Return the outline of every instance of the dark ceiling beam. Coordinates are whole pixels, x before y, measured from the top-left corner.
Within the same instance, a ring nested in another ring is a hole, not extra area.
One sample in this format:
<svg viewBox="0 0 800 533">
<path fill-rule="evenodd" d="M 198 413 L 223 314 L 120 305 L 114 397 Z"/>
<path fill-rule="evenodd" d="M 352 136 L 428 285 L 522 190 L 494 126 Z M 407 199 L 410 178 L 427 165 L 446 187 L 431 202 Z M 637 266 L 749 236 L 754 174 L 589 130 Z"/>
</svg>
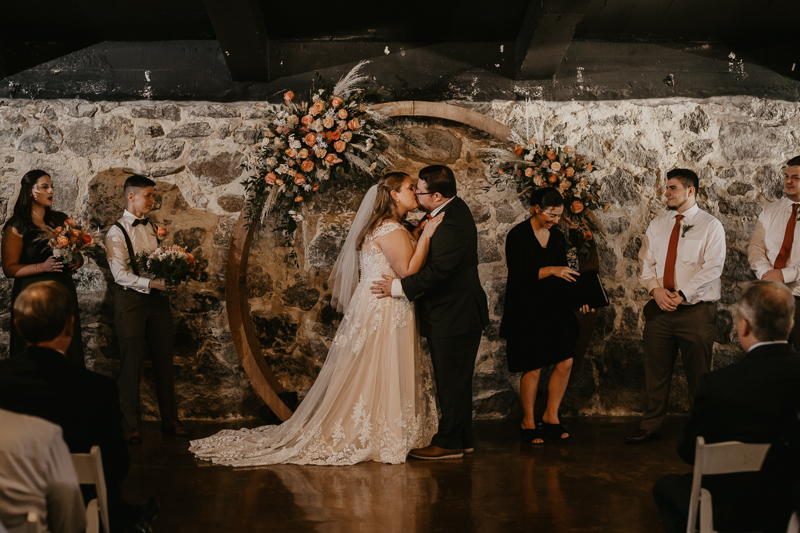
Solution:
<svg viewBox="0 0 800 533">
<path fill-rule="evenodd" d="M 591 0 L 531 0 L 527 8 L 516 43 L 516 79 L 540 80 L 552 79 L 561 63 L 574 35 L 577 24 L 582 20 Z"/>
<path fill-rule="evenodd" d="M 233 81 L 270 81 L 269 68 L 269 39 L 258 0 L 204 0 L 204 4 L 222 51 Z"/>
</svg>

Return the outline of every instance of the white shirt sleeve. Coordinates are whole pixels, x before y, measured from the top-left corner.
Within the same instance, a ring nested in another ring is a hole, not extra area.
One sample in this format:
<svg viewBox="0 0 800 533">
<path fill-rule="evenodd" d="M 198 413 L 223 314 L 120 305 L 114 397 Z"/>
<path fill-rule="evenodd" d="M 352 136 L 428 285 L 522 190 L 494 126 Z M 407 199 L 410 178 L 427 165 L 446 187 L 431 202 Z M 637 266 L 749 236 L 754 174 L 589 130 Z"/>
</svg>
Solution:
<svg viewBox="0 0 800 533">
<path fill-rule="evenodd" d="M 117 226 L 113 226 L 107 233 L 104 240 L 109 267 L 116 283 L 124 287 L 128 287 L 139 292 L 149 294 L 150 290 L 150 279 L 145 277 L 138 276 L 133 273 L 128 264 L 128 255 L 127 247 L 124 236 Z"/>
<path fill-rule="evenodd" d="M 391 293 L 392 297 L 398 298 L 405 296 L 402 286 L 401 279 L 395 278 L 392 282 Z"/>
<path fill-rule="evenodd" d="M 656 261 L 654 252 L 651 245 L 651 233 L 652 225 L 648 227 L 639 252 L 638 257 L 640 271 L 639 280 L 640 285 L 644 287 L 647 291 L 649 295 L 654 288 L 660 287 L 656 266 Z"/>
</svg>

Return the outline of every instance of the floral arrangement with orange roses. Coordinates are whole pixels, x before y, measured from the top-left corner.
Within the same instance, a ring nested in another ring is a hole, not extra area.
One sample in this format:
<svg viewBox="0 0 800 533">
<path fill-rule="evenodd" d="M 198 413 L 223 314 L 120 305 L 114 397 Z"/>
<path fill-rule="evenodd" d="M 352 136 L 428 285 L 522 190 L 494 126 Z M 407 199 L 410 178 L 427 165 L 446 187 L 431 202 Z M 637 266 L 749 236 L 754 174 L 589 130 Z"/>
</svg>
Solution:
<svg viewBox="0 0 800 533">
<path fill-rule="evenodd" d="M 62 225 L 48 230 L 40 239 L 46 241 L 48 246 L 52 249 L 54 258 L 66 265 L 71 265 L 78 261 L 81 256 L 88 257 L 97 257 L 103 249 L 98 233 L 82 229 L 74 219 L 68 217 Z"/>
<path fill-rule="evenodd" d="M 530 139 L 525 147 L 517 143 L 512 151 L 514 157 L 497 161 L 493 167 L 499 181 L 510 179 L 517 181 L 519 196 L 546 187 L 556 188 L 565 199 L 565 211 L 563 219 L 568 228 L 567 240 L 569 244 L 584 253 L 588 253 L 588 248 L 598 228 L 597 222 L 589 212 L 598 209 L 600 203 L 598 197 L 600 186 L 595 180 L 587 175 L 597 169 L 594 162 L 575 152 L 574 147 L 567 145 L 563 146 L 540 144 L 534 139 Z M 608 210 L 608 205 L 604 205 L 604 210 Z"/>
<path fill-rule="evenodd" d="M 151 253 L 143 251 L 136 255 L 135 260 L 140 271 L 146 272 L 156 279 L 164 279 L 166 284 L 171 287 L 176 287 L 182 283 L 191 279 L 200 279 L 208 262 L 196 258 L 183 247 L 176 245 L 170 246 L 160 247 Z"/>
<path fill-rule="evenodd" d="M 285 92 L 282 105 L 274 106 L 270 111 L 269 122 L 263 130 L 245 166 L 255 173 L 243 181 L 247 195 L 245 213 L 248 225 L 270 198 L 269 210 L 275 213 L 278 228 L 284 229 L 287 235 L 291 235 L 302 217 L 299 213 L 303 205 L 312 201 L 316 194 L 335 183 L 365 180 L 383 172 L 389 164 L 387 153 L 390 134 L 405 137 L 399 130 L 388 125 L 383 117 L 371 111 L 367 102 L 383 100 L 380 90 L 368 84 L 368 77 L 360 74 L 365 61 L 358 64 L 331 89 L 319 75 L 312 86 L 308 101 L 297 102 L 292 91 Z"/>
</svg>

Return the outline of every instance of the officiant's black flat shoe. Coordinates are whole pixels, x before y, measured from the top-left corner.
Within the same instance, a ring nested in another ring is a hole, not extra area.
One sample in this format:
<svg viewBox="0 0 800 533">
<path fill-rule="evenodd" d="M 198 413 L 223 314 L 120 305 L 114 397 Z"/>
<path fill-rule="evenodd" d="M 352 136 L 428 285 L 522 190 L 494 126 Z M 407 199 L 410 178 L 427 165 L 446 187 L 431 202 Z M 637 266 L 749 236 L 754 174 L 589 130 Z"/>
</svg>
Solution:
<svg viewBox="0 0 800 533">
<path fill-rule="evenodd" d="M 544 433 L 540 425 L 534 429 L 530 429 L 520 428 L 520 435 L 521 441 L 536 446 L 541 446 L 544 442 L 545 438 Z M 542 442 L 533 443 L 533 441 L 537 439 L 541 440 Z"/>
<path fill-rule="evenodd" d="M 560 424 L 552 424 L 541 422 L 540 426 L 545 434 L 551 437 L 556 440 L 561 441 L 565 441 L 570 439 L 570 433 Z M 566 437 L 562 436 L 566 433 Z"/>
</svg>

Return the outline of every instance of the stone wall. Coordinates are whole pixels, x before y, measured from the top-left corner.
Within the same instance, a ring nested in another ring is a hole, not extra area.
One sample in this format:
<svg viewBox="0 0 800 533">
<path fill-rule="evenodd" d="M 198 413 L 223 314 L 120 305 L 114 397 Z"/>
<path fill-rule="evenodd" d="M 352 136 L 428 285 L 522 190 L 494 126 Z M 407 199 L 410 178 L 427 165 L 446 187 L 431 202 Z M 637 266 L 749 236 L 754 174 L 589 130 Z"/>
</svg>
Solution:
<svg viewBox="0 0 800 533">
<path fill-rule="evenodd" d="M 728 365 L 742 356 L 731 324 L 741 285 L 753 277 L 746 262 L 746 245 L 762 203 L 781 196 L 781 163 L 800 152 L 798 104 L 741 97 L 704 100 L 667 100 L 551 103 L 538 101 L 529 105 L 503 101 L 481 104 L 454 102 L 504 122 L 519 133 L 575 145 L 579 152 L 595 158 L 608 211 L 597 215 L 607 231 L 596 237 L 603 277 L 613 304 L 600 312 L 588 354 L 573 376 L 563 409 L 572 414 L 622 415 L 638 412 L 643 400 L 642 309 L 648 298 L 636 282 L 636 256 L 646 224 L 662 210 L 666 171 L 676 166 L 692 168 L 701 176 L 700 204 L 721 220 L 727 232 L 728 250 L 717 330 L 714 366 Z M 182 418 L 225 418 L 254 415 L 261 404 L 241 368 L 228 327 L 224 300 L 225 262 L 232 229 L 242 207 L 241 164 L 265 115 L 263 105 L 249 103 L 227 104 L 148 102 L 105 103 L 6 100 L 0 103 L 0 212 L 9 217 L 23 172 L 37 167 L 50 172 L 56 187 L 55 207 L 106 229 L 122 213 L 121 184 L 131 171 L 155 178 L 158 202 L 151 216 L 171 229 L 171 239 L 209 259 L 208 281 L 192 283 L 174 297 L 177 383 Z M 268 223 L 260 228 L 251 251 L 248 298 L 264 354 L 284 386 L 304 396 L 319 371 L 341 317 L 331 307 L 327 277 L 363 191 L 349 190 L 326 195 L 308 209 L 293 250 L 282 246 Z M 486 134 L 456 123 L 416 119 L 398 121 L 420 140 L 420 147 L 398 146 L 397 168 L 412 173 L 432 162 L 449 163 L 456 172 L 460 194 L 469 204 L 479 228 L 480 275 L 490 299 L 492 323 L 483 338 L 476 367 L 474 395 L 477 418 L 505 416 L 519 412 L 516 396 L 519 378 L 505 371 L 504 342 L 497 337 L 505 282 L 504 239 L 511 227 L 526 218 L 527 207 L 520 203 L 513 188 L 486 188 L 488 167 L 482 159 L 501 145 Z M 106 264 L 91 262 L 76 274 L 88 367 L 113 377 L 118 368 L 118 351 L 113 322 L 112 283 Z M 679 370 L 673 383 L 672 408 L 678 412 L 688 408 L 685 380 Z M 157 416 L 149 368 L 143 392 L 146 416 Z M 7 356 L 8 312 L 0 314 L 0 357 Z M 0 309 L 9 309 L 11 280 L 0 279 Z"/>
</svg>

